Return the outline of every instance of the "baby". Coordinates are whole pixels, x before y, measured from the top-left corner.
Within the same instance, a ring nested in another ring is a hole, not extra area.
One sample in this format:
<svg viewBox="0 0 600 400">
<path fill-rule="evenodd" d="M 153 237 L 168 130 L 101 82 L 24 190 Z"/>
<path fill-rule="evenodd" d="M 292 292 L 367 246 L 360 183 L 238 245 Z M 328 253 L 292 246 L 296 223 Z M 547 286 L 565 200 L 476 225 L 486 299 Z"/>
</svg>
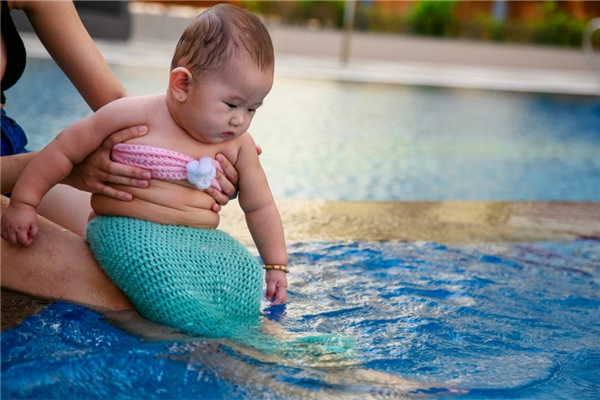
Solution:
<svg viewBox="0 0 600 400">
<path fill-rule="evenodd" d="M 245 214 L 248 226 L 266 270 L 267 298 L 275 304 L 285 304 L 287 296 L 287 256 L 283 227 L 264 172 L 260 164 L 253 139 L 247 131 L 254 116 L 273 85 L 274 59 L 273 47 L 267 30 L 258 17 L 238 7 L 220 4 L 200 14 L 186 29 L 178 42 L 172 62 L 167 93 L 142 97 L 130 97 L 117 100 L 63 130 L 25 169 L 14 189 L 10 205 L 2 217 L 2 237 L 14 244 L 30 245 L 38 231 L 36 208 L 47 191 L 66 177 L 72 168 L 98 147 L 110 133 L 132 126 L 147 125 L 148 133 L 144 136 L 113 147 L 114 160 L 152 170 L 152 176 L 149 187 L 135 192 L 136 206 L 101 195 L 92 196 L 92 207 L 97 216 L 88 225 L 86 237 L 95 256 L 105 271 L 130 299 L 140 314 L 152 320 L 178 328 L 190 333 L 208 336 L 231 336 L 239 324 L 254 323 L 259 316 L 262 287 L 262 272 L 255 258 L 238 242 L 226 233 L 216 230 L 218 215 L 197 204 L 200 200 L 179 196 L 178 185 L 194 186 L 201 190 L 219 186 L 213 179 L 219 166 L 214 157 L 221 152 L 233 163 L 239 175 L 239 203 Z M 176 220 L 166 209 L 179 209 L 182 217 Z M 85 131 L 87 140 L 75 140 Z"/>
</svg>

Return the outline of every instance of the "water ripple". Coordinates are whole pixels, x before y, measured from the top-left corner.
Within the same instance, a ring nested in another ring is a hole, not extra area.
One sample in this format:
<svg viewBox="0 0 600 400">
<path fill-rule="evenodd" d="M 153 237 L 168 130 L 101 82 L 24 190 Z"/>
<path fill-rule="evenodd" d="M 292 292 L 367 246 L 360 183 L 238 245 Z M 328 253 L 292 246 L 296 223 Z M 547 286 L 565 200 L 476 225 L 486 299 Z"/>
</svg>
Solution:
<svg viewBox="0 0 600 400">
<path fill-rule="evenodd" d="M 2 397 L 21 398 L 107 397 L 180 398 L 213 397 L 282 399 L 332 397 L 367 398 L 394 398 L 434 387 L 459 386 L 470 390 L 460 398 L 516 398 L 595 399 L 600 389 L 600 245 L 599 241 L 578 240 L 567 242 L 485 245 L 445 246 L 430 242 L 353 242 L 296 244 L 289 247 L 291 265 L 289 303 L 285 306 L 265 307 L 264 314 L 282 325 L 287 331 L 303 335 L 332 334 L 356 339 L 357 351 L 351 359 L 321 358 L 300 362 L 248 351 L 228 343 L 195 338 L 181 339 L 160 335 L 152 341 L 143 341 L 108 324 L 102 317 L 81 307 L 59 303 L 28 319 L 16 329 L 2 332 Z M 390 383 L 390 378 L 421 382 L 420 389 L 399 389 Z M 442 394 L 434 390 L 425 393 L 431 398 Z"/>
</svg>

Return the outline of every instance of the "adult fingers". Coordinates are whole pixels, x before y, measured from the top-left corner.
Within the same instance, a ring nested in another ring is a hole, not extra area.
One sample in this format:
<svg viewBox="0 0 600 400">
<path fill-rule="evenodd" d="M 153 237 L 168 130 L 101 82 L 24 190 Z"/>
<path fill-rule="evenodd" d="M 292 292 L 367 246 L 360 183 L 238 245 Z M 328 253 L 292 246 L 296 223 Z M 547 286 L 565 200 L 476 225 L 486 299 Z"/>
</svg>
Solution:
<svg viewBox="0 0 600 400">
<path fill-rule="evenodd" d="M 102 172 L 100 180 L 87 179 L 84 187 L 86 191 L 96 194 L 100 194 L 109 197 L 124 201 L 131 201 L 134 197 L 129 193 L 123 190 L 115 189 L 114 187 L 108 186 L 105 182 L 110 182 L 110 175 Z"/>
<path fill-rule="evenodd" d="M 239 178 L 238 172 L 228 159 L 222 154 L 217 154 L 216 157 L 217 161 L 221 164 L 224 174 L 217 173 L 217 179 L 221 185 L 222 189 L 225 194 L 229 196 L 229 199 L 234 199 L 237 195 L 238 188 Z"/>
<path fill-rule="evenodd" d="M 102 185 L 97 193 L 100 193 L 105 196 L 117 199 L 118 200 L 125 201 L 129 201 L 133 200 L 133 196 L 132 194 L 125 191 L 119 190 L 107 185 Z"/>
<path fill-rule="evenodd" d="M 147 170 L 115 162 L 110 162 L 106 167 L 106 178 L 104 181 L 117 184 L 140 187 L 144 188 L 148 186 L 149 182 L 148 182 L 151 177 L 151 172 Z"/>
<path fill-rule="evenodd" d="M 216 207 L 213 203 L 213 205 L 211 209 L 216 212 L 220 212 L 221 206 L 227 205 L 230 199 L 228 195 L 212 187 L 211 187 L 207 189 L 206 188 L 205 193 L 209 194 L 215 201 Z"/>
<path fill-rule="evenodd" d="M 116 132 L 110 135 L 104 142 L 112 148 L 113 144 L 119 143 L 139 137 L 143 136 L 148 132 L 148 128 L 144 125 L 139 125 L 141 126 L 136 126 L 124 129 Z"/>
<path fill-rule="evenodd" d="M 151 176 L 150 172 L 141 168 L 126 165 L 110 161 L 110 158 L 107 158 L 108 163 L 103 168 L 108 175 L 105 181 L 117 184 L 121 184 L 131 186 L 146 187 Z M 122 130 L 114 133 L 105 140 L 102 145 L 103 150 L 108 152 L 109 154 L 115 144 L 130 140 L 145 135 L 148 131 L 147 126 L 141 125 L 128 128 Z"/>
<path fill-rule="evenodd" d="M 219 203 L 216 202 L 212 204 L 211 209 L 213 212 L 218 213 L 221 211 L 222 207 Z"/>
</svg>

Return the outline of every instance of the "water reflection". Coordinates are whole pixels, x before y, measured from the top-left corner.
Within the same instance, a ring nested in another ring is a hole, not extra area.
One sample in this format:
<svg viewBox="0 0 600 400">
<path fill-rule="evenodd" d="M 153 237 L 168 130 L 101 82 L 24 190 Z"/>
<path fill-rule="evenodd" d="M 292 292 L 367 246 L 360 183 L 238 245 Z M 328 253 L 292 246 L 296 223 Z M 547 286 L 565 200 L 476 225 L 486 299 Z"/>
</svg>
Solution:
<svg viewBox="0 0 600 400">
<path fill-rule="evenodd" d="M 276 199 L 325 200 L 550 200 L 600 201 L 600 165 L 600 99 L 593 97 L 487 91 L 286 78 L 277 76 L 273 90 L 256 116 L 251 131 L 265 151 L 261 157 Z M 31 148 L 39 148 L 67 124 L 89 112 L 51 60 L 31 60 L 18 92 L 10 93 L 7 110 L 31 132 Z M 168 72 L 165 68 L 115 66 L 115 72 L 133 94 L 161 93 L 166 88 Z M 42 115 L 30 113 L 41 109 L 49 110 Z"/>
</svg>

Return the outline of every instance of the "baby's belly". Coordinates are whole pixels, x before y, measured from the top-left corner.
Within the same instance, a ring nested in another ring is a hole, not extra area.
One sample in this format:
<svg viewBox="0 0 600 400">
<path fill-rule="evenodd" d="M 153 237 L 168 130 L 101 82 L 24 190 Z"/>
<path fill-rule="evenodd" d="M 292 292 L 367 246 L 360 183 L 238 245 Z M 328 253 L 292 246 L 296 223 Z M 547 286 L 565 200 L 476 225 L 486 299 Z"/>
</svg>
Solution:
<svg viewBox="0 0 600 400">
<path fill-rule="evenodd" d="M 210 209 L 216 201 L 210 196 L 200 190 L 172 182 L 151 179 L 148 188 L 139 188 L 117 185 L 110 185 L 118 189 L 131 193 L 135 199 L 129 202 L 125 202 L 101 195 L 93 195 L 91 201 L 92 208 L 96 214 L 103 215 L 124 216 L 146 220 L 157 223 L 171 225 L 181 225 L 211 229 L 216 228 L 219 223 L 219 215 Z"/>
</svg>

